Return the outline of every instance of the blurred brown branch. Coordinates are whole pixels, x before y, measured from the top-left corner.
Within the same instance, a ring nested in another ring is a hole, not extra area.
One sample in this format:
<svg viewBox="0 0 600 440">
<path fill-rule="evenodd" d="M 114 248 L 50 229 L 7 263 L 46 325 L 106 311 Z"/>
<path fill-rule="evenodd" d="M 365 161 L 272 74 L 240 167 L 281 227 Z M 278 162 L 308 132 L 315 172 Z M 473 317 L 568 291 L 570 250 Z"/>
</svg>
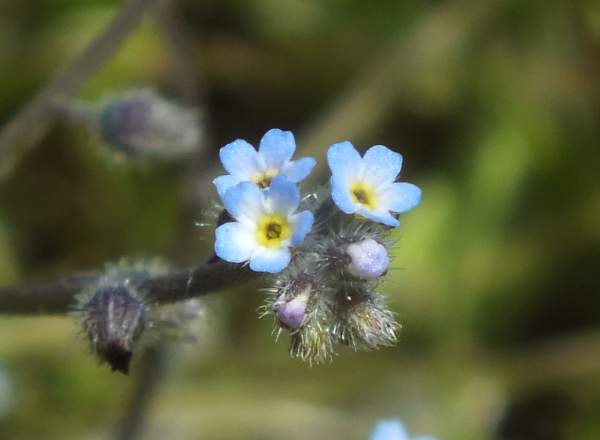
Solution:
<svg viewBox="0 0 600 440">
<path fill-rule="evenodd" d="M 259 273 L 250 271 L 249 268 L 218 261 L 203 264 L 191 270 L 176 271 L 164 275 L 148 278 L 140 282 L 139 288 L 144 294 L 147 301 L 151 303 L 171 303 L 180 301 L 237 286 L 258 277 Z M 0 288 L 0 314 L 64 314 L 72 310 L 75 302 L 75 296 L 85 288 L 97 282 L 103 275 L 99 272 L 86 272 L 67 276 L 60 279 L 29 287 L 8 287 Z"/>
<path fill-rule="evenodd" d="M 137 28 L 145 14 L 156 4 L 159 0 L 127 0 L 122 8 L 112 20 L 88 46 L 61 72 L 20 111 L 0 132 L 0 182 L 8 177 L 21 158 L 37 144 L 52 125 L 58 115 L 53 110 L 55 101 L 64 99 L 77 92 L 83 83 L 108 61 L 129 35 Z"/>
<path fill-rule="evenodd" d="M 143 438 L 144 425 L 146 424 L 148 412 L 153 399 L 156 395 L 168 368 L 168 361 L 167 356 L 168 348 L 164 343 L 156 347 L 149 347 L 145 349 L 140 361 L 140 368 L 136 378 L 136 382 L 124 417 L 117 427 L 114 439 L 120 440 L 131 440 Z"/>
<path fill-rule="evenodd" d="M 172 0 L 161 0 L 155 12 L 155 19 L 163 38 L 169 50 L 168 54 L 170 58 L 170 67 L 173 85 L 180 100 L 189 105 L 197 105 L 205 91 L 203 87 L 201 73 L 197 67 L 195 57 L 194 43 L 184 20 L 179 2 Z"/>
</svg>

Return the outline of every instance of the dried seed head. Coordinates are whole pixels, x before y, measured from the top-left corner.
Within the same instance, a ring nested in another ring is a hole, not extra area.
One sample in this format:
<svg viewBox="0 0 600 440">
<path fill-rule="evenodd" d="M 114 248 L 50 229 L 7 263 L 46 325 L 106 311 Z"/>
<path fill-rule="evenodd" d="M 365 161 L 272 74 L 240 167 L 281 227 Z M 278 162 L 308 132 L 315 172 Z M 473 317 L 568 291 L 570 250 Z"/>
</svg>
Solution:
<svg viewBox="0 0 600 440">
<path fill-rule="evenodd" d="M 149 277 L 165 273 L 167 268 L 159 259 L 133 260 L 123 259 L 115 263 L 107 264 L 101 277 L 93 284 L 81 291 L 76 298 L 77 302 L 74 306 L 74 313 L 81 322 L 82 332 L 89 341 L 93 351 L 102 362 L 107 362 L 113 370 L 127 374 L 132 357 L 139 348 L 141 336 L 151 324 L 149 317 L 154 316 L 151 312 L 154 308 L 144 300 L 144 295 L 138 286 Z"/>
<path fill-rule="evenodd" d="M 99 288 L 87 303 L 83 305 L 81 311 L 84 330 L 94 351 L 102 361 L 108 362 L 113 371 L 119 371 L 127 375 L 128 373 L 134 345 L 144 329 L 145 306 L 134 290 L 123 285 L 107 286 Z"/>
</svg>

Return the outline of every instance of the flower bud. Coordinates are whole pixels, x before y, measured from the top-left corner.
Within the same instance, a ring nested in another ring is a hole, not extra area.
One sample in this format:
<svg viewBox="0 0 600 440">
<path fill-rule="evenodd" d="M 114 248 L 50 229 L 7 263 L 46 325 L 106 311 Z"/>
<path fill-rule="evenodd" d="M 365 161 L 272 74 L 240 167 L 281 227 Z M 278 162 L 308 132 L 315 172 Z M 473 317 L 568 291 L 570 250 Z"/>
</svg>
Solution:
<svg viewBox="0 0 600 440">
<path fill-rule="evenodd" d="M 84 330 L 91 344 L 92 348 L 101 360 L 107 362 L 113 370 L 128 374 L 131 359 L 134 345 L 144 328 L 145 306 L 132 289 L 123 285 L 100 287 L 86 304 L 81 309 Z"/>
<path fill-rule="evenodd" d="M 307 314 L 307 306 L 311 290 L 311 286 L 309 284 L 300 294 L 293 298 L 280 304 L 277 309 L 277 318 L 281 324 L 290 330 L 297 330 L 304 324 Z"/>
<path fill-rule="evenodd" d="M 128 155 L 151 156 L 164 158 L 173 157 L 190 152 L 197 148 L 201 140 L 201 132 L 199 122 L 199 116 L 196 110 L 178 105 L 163 98 L 151 90 L 135 90 L 107 98 L 100 105 L 96 114 L 96 122 L 92 124 L 99 132 L 100 136 L 117 151 Z"/>
<path fill-rule="evenodd" d="M 361 292 L 355 292 L 349 296 L 350 300 L 346 305 L 340 306 L 337 316 L 339 320 L 336 326 L 336 333 L 341 343 L 351 346 L 355 350 L 376 348 L 380 346 L 389 346 L 396 342 L 398 333 L 401 327 L 395 319 L 394 313 L 386 306 L 384 296 L 378 293 L 365 290 Z"/>
<path fill-rule="evenodd" d="M 387 272 L 389 265 L 389 257 L 386 248 L 381 244 L 370 238 L 361 241 L 351 244 L 346 247 L 346 253 L 350 258 L 350 262 L 347 267 L 348 272 L 357 277 L 365 279 L 375 279 L 381 276 Z"/>
</svg>

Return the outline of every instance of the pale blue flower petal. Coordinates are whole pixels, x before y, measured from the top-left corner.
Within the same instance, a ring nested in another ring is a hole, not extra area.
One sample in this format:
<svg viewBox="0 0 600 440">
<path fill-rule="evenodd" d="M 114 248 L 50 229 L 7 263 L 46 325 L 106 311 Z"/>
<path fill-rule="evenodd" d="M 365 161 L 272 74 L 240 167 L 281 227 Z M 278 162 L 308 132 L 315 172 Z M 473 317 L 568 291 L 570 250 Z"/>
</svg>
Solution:
<svg viewBox="0 0 600 440">
<path fill-rule="evenodd" d="M 403 160 L 402 155 L 382 145 L 376 145 L 368 149 L 363 157 L 356 151 L 350 142 L 345 141 L 332 145 L 327 152 L 328 163 L 332 172 L 331 181 L 331 192 L 333 200 L 340 210 L 349 214 L 355 213 L 389 226 L 397 227 L 400 223 L 390 212 L 400 213 L 405 212 L 415 207 L 420 202 L 421 190 L 414 185 L 406 183 L 394 183 L 401 170 Z M 371 188 L 375 193 L 377 208 L 373 211 L 354 200 L 350 192 L 350 186 L 355 183 L 361 183 Z"/>
<path fill-rule="evenodd" d="M 395 183 L 383 191 L 382 198 L 385 202 L 389 210 L 400 213 L 408 211 L 416 207 L 420 203 L 422 192 L 420 188 L 413 184 L 404 182 Z"/>
<path fill-rule="evenodd" d="M 230 175 L 224 175 L 218 177 L 213 180 L 213 184 L 214 184 L 220 197 L 222 198 L 227 190 L 231 187 L 239 183 L 240 183 L 240 179 L 236 176 Z"/>
<path fill-rule="evenodd" d="M 216 255 L 223 260 L 234 263 L 240 263 L 248 260 L 251 256 L 256 246 L 256 240 L 251 231 L 243 227 L 240 223 L 234 222 L 230 222 L 222 225 L 217 228 L 215 232 L 215 243 L 214 247 Z"/>
<path fill-rule="evenodd" d="M 313 214 L 309 211 L 303 211 L 291 217 L 291 220 L 293 224 L 293 234 L 291 240 L 291 246 L 297 246 L 303 242 L 306 236 L 310 231 L 312 227 L 314 220 Z"/>
<path fill-rule="evenodd" d="M 353 202 L 350 195 L 347 180 L 343 177 L 336 174 L 332 175 L 330 180 L 331 184 L 331 192 L 332 198 L 337 207 L 344 212 L 349 214 L 354 213 L 359 209 L 359 206 Z"/>
<path fill-rule="evenodd" d="M 401 154 L 397 153 L 382 145 L 377 145 L 368 149 L 364 155 L 364 177 L 366 181 L 376 186 L 386 182 L 393 182 L 397 177 L 401 170 L 403 159 Z"/>
<path fill-rule="evenodd" d="M 296 161 L 292 161 L 285 165 L 282 174 L 286 176 L 291 182 L 297 183 L 301 181 L 308 176 L 316 164 L 316 160 L 312 158 L 308 157 L 309 158 L 303 158 Z"/>
<path fill-rule="evenodd" d="M 264 159 L 267 169 L 271 168 L 280 169 L 286 162 L 290 160 L 296 148 L 295 140 L 291 131 L 283 131 L 279 129 L 271 129 L 261 139 L 259 147 L 259 154 Z"/>
<path fill-rule="evenodd" d="M 382 210 L 370 211 L 366 209 L 361 208 L 357 213 L 367 218 L 380 223 L 393 227 L 398 227 L 400 224 L 399 220 L 393 216 L 386 210 Z"/>
<path fill-rule="evenodd" d="M 241 182 L 227 190 L 222 198 L 224 206 L 231 216 L 237 220 L 254 220 L 258 218 L 263 211 L 263 194 L 257 186 L 249 182 Z"/>
<path fill-rule="evenodd" d="M 241 139 L 228 144 L 221 148 L 219 153 L 222 164 L 226 171 L 231 174 L 240 177 L 240 180 L 250 180 L 252 176 L 261 170 L 260 163 L 260 159 L 256 150 L 249 143 Z"/>
<path fill-rule="evenodd" d="M 291 253 L 287 247 L 283 247 L 279 249 L 275 250 L 268 249 L 261 246 L 256 249 L 250 259 L 250 269 L 254 271 L 261 272 L 277 273 L 280 272 L 287 267 L 291 259 Z"/>
<path fill-rule="evenodd" d="M 297 186 L 289 181 L 283 176 L 277 176 L 272 179 L 270 187 L 265 192 L 266 209 L 270 212 L 275 212 L 286 215 L 290 214 L 298 207 L 300 200 L 300 193 Z"/>
<path fill-rule="evenodd" d="M 333 175 L 343 177 L 345 178 L 351 176 L 360 177 L 362 174 L 362 159 L 360 155 L 349 141 L 344 141 L 330 146 L 327 152 L 327 158 L 329 167 Z"/>
<path fill-rule="evenodd" d="M 372 440 L 409 440 L 408 434 L 402 424 L 399 420 L 384 420 L 379 422 L 378 422 L 376 426 L 369 439 Z"/>
</svg>

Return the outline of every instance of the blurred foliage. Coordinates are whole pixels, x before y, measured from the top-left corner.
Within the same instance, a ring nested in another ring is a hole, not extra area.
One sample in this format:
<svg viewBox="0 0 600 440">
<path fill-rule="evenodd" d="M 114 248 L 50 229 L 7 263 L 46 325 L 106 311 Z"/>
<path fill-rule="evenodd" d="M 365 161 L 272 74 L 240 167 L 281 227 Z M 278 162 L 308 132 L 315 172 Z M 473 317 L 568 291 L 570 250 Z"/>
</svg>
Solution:
<svg viewBox="0 0 600 440">
<path fill-rule="evenodd" d="M 416 1 L 302 0 L 182 0 L 179 6 L 191 53 L 193 81 L 201 85 L 200 102 L 208 133 L 206 156 L 214 160 L 219 146 L 239 136 L 254 142 L 269 127 L 289 128 L 300 134 L 336 103 L 343 105 L 352 92 L 374 94 L 368 107 L 356 110 L 348 128 L 375 114 L 379 119 L 352 142 L 361 147 L 385 143 L 405 156 L 404 178 L 424 188 L 423 205 L 403 218 L 392 276 L 384 286 L 404 327 L 398 347 L 370 353 L 342 352 L 332 365 L 311 368 L 287 357 L 284 343 L 273 344 L 269 322 L 256 320 L 261 295 L 251 286 L 207 299 L 207 321 L 200 345 L 188 347 L 172 359 L 173 368 L 151 408 L 151 425 L 145 438 L 276 439 L 365 439 L 375 419 L 402 416 L 413 433 L 431 433 L 444 440 L 489 439 L 600 439 L 600 368 L 593 360 L 600 357 L 600 146 L 600 3 L 593 0 L 420 2 Z M 188 188 L 195 169 L 185 164 L 117 164 L 83 128 L 64 123 L 55 127 L 0 190 L 0 279 L 3 284 L 27 283 L 75 270 L 91 268 L 124 255 L 160 255 L 188 265 L 210 253 L 211 233 L 192 226 L 203 210 L 188 194 L 215 195 L 210 186 Z M 96 365 L 70 318 L 1 318 L 0 366 L 14 382 L 12 406 L 0 416 L 0 438 L 107 438 L 123 413 L 133 382 Z M 2 0 L 0 4 L 0 122 L 5 122 L 106 24 L 121 2 L 104 0 Z M 94 99 L 131 85 L 153 86 L 170 96 L 178 95 L 175 56 L 155 21 L 149 19 L 81 92 L 79 98 Z M 389 55 L 390 69 L 380 87 L 355 91 L 357 77 L 376 74 Z M 440 61 L 423 72 L 411 65 L 440 46 Z M 433 26 L 418 45 L 402 46 L 427 26 Z M 448 49 L 443 43 L 456 32 L 458 43 Z M 320 146 L 300 144 L 303 155 Z M 338 141 L 347 135 L 336 132 L 328 135 Z"/>
</svg>

